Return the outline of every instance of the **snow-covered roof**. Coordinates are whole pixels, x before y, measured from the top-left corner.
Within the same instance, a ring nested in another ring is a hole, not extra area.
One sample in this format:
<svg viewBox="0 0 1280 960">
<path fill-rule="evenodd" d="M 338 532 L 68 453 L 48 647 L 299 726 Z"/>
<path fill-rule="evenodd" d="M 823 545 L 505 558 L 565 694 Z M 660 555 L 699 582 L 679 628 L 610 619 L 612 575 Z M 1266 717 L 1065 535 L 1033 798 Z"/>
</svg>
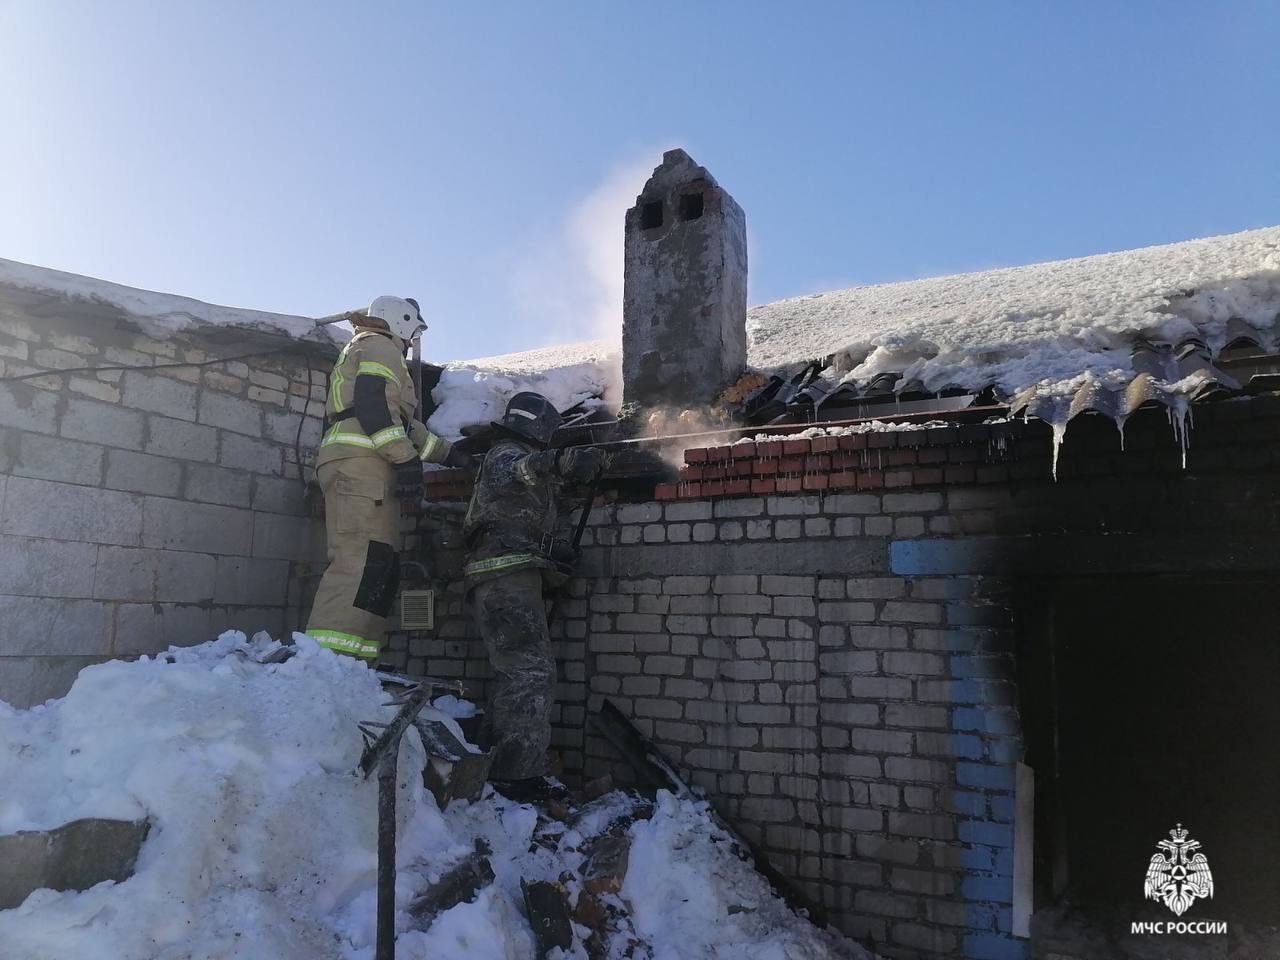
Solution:
<svg viewBox="0 0 1280 960">
<path fill-rule="evenodd" d="M 1063 422 L 1090 403 L 1121 417 L 1151 398 L 1176 406 L 1216 374 L 1209 363 L 1228 344 L 1244 338 L 1266 352 L 1276 352 L 1280 306 L 1280 226 L 1230 235 L 1062 261 L 808 295 L 752 308 L 747 313 L 748 365 L 761 371 L 792 372 L 811 361 L 832 358 L 837 382 L 829 385 L 856 396 L 892 385 L 891 392 L 994 389 L 1036 415 Z M 596 341 L 455 364 L 450 369 L 483 369 L 499 360 L 511 389 L 539 389 L 511 374 L 568 381 L 574 397 L 589 391 L 593 382 L 617 383 L 619 358 Z M 450 421 L 466 422 L 460 406 L 469 400 L 448 395 L 456 380 L 447 377 L 434 396 L 451 410 Z"/>
<path fill-rule="evenodd" d="M 318 327 L 312 318 L 211 304 L 187 297 L 144 290 L 102 280 L 0 258 L 0 300 L 12 300 L 29 307 L 55 302 L 75 305 L 75 316 L 126 321 L 149 335 L 160 337 L 177 332 L 200 332 L 215 328 L 286 336 L 326 346 L 340 344 L 350 337 L 350 332 L 334 325 Z"/>
<path fill-rule="evenodd" d="M 748 314 L 751 365 L 765 369 L 792 365 L 835 354 L 838 367 L 862 381 L 891 370 L 934 390 L 953 384 L 976 389 L 994 384 L 1011 394 L 1044 380 L 1054 381 L 1126 368 L 1132 343 L 1141 340 L 1175 343 L 1195 337 L 1217 352 L 1226 342 L 1229 321 L 1236 317 L 1273 339 L 1280 306 L 1280 226 L 1230 235 L 1076 259 L 900 283 L 869 286 L 790 299 L 754 308 Z"/>
</svg>

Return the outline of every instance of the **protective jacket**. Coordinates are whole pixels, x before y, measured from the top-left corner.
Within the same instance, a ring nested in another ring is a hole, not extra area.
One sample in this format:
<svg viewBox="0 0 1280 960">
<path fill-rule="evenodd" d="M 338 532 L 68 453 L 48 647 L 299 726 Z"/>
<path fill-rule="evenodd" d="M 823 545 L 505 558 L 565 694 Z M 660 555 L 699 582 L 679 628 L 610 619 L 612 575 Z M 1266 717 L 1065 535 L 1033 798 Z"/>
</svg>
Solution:
<svg viewBox="0 0 1280 960">
<path fill-rule="evenodd" d="M 572 563 L 571 550 L 566 542 L 556 538 L 559 515 L 558 501 L 568 483 L 563 450 L 539 450 L 514 439 L 501 439 L 488 451 L 476 478 L 473 495 L 462 528 L 468 547 L 468 561 L 463 569 L 470 588 L 487 579 L 530 568 L 543 569 L 545 580 L 563 582 L 563 574 L 557 571 Z"/>
<path fill-rule="evenodd" d="M 344 347 L 332 372 L 326 406 L 326 428 L 317 458 L 317 466 L 352 457 L 377 457 L 389 463 L 402 463 L 415 457 L 427 462 L 442 463 L 449 457 L 451 443 L 432 433 L 414 417 L 417 406 L 416 392 L 403 353 L 402 341 L 383 331 L 360 329 Z"/>
<path fill-rule="evenodd" d="M 448 457 L 452 447 L 414 418 L 416 394 L 402 350 L 402 341 L 385 332 L 362 329 L 345 346 L 332 373 L 326 407 L 326 427 L 317 458 L 317 478 L 325 498 L 328 562 L 314 599 L 306 631 L 322 645 L 339 652 L 372 660 L 377 659 L 399 583 L 400 503 L 395 494 L 395 464 L 420 459 L 440 463 Z"/>
</svg>

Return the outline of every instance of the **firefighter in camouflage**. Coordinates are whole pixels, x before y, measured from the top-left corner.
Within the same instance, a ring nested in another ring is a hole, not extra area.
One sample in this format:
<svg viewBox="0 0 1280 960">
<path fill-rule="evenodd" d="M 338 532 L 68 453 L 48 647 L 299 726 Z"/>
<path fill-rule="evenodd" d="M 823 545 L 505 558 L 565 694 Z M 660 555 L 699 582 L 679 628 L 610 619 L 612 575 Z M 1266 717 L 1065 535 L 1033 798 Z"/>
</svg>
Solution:
<svg viewBox="0 0 1280 960">
<path fill-rule="evenodd" d="M 525 781 L 545 774 L 557 669 L 551 653 L 544 588 L 563 585 L 576 563 L 576 548 L 555 536 L 562 497 L 570 488 L 591 484 L 604 469 L 604 452 L 590 447 L 547 449 L 561 418 L 553 405 L 539 394 L 524 392 L 512 396 L 502 421 L 493 425 L 501 436 L 484 458 L 463 526 L 469 555 L 464 570 L 477 624 L 495 675 L 486 721 L 494 752 L 490 776 L 495 781 Z"/>
<path fill-rule="evenodd" d="M 352 317 L 356 333 L 343 349 L 332 372 L 326 406 L 326 427 L 317 456 L 317 475 L 325 502 L 328 563 L 315 598 L 306 632 L 323 646 L 373 662 L 378 658 L 384 627 L 399 585 L 400 501 L 404 498 L 421 498 L 423 490 L 422 462 L 451 463 L 468 460 L 414 418 L 418 401 L 405 357 L 409 342 L 426 329 L 416 301 L 386 296 L 375 299 L 366 314 Z"/>
</svg>

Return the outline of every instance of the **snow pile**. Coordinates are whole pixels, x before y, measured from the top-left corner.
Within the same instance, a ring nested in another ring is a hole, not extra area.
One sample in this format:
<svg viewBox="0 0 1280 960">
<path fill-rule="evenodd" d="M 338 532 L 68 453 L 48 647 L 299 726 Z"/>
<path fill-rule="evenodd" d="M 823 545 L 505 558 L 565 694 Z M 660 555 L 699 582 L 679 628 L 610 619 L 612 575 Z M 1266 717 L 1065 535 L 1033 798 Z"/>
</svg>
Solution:
<svg viewBox="0 0 1280 960">
<path fill-rule="evenodd" d="M 283 663 L 264 665 L 236 653 L 269 651 L 270 639 L 229 632 L 211 643 L 133 662 L 115 661 L 85 668 L 65 698 L 22 712 L 0 703 L 0 832 L 51 828 L 80 817 L 151 818 L 151 828 L 132 878 L 79 892 L 36 891 L 20 906 L 0 912 L 0 954 L 7 960 L 159 960 L 241 958 L 248 960 L 371 960 L 374 949 L 377 784 L 353 773 L 362 748 L 356 721 L 390 719 L 378 679 L 362 664 L 298 638 L 298 654 Z M 402 747 L 398 804 L 398 957 L 404 960 L 449 957 L 519 960 L 536 956 L 521 902 L 519 880 L 553 880 L 582 867 L 582 845 L 638 802 L 618 793 L 597 801 L 572 826 L 539 819 L 535 809 L 494 796 L 441 813 L 422 785 L 423 752 L 415 730 Z M 865 953 L 789 914 L 711 825 L 703 804 L 662 797 L 650 821 L 633 823 L 633 860 L 621 895 L 629 904 L 640 939 L 651 942 L 653 959 L 865 957 Z M 410 929 L 409 903 L 476 847 L 477 838 L 489 845 L 496 880 L 473 900 L 444 911 L 425 931 Z M 467 712 L 458 701 L 443 701 L 428 715 L 441 719 Z M 569 883 L 574 903 L 583 890 Z"/>
<path fill-rule="evenodd" d="M 616 346 L 606 341 L 590 341 L 566 346 L 450 363 L 446 365 L 432 396 L 438 406 L 426 425 L 435 433 L 453 440 L 460 437 L 464 426 L 483 425 L 500 420 L 510 396 L 522 391 L 533 391 L 543 395 L 562 411 L 584 402 L 599 404 L 620 402 L 621 365 Z"/>
<path fill-rule="evenodd" d="M 817 960 L 828 957 L 872 957 L 841 938 L 795 922 L 795 917 L 773 893 L 767 882 L 726 850 L 729 841 L 695 805 L 662 792 L 651 820 L 637 822 L 631 829 L 633 841 L 622 896 L 632 903 L 634 930 L 652 947 L 654 960 L 684 960 L 688 958 L 714 958 L 718 960 Z"/>
<path fill-rule="evenodd" d="M 1265 346 L 1275 350 L 1280 300 L 1280 226 L 1237 234 L 1099 256 L 904 283 L 862 287 L 782 301 L 748 311 L 749 361 L 758 368 L 789 367 L 834 353 L 838 369 L 850 371 L 850 379 L 863 383 L 881 372 L 901 372 L 904 383 L 918 378 L 930 391 L 953 385 L 975 390 L 994 383 L 1011 395 L 1039 383 L 1050 394 L 1066 391 L 1066 382 L 1081 376 L 1125 382 L 1133 376 L 1129 353 L 1135 338 L 1177 343 L 1192 336 L 1205 340 L 1215 353 L 1225 345 L 1229 320 L 1237 317 L 1257 330 Z"/>
<path fill-rule="evenodd" d="M 0 285 L 28 292 L 99 305 L 134 322 L 147 334 L 158 337 L 205 326 L 229 327 L 266 332 L 321 342 L 344 343 L 351 332 L 331 325 L 317 328 L 312 318 L 210 304 L 190 298 L 138 289 L 106 281 L 4 259 L 0 259 Z"/>
</svg>

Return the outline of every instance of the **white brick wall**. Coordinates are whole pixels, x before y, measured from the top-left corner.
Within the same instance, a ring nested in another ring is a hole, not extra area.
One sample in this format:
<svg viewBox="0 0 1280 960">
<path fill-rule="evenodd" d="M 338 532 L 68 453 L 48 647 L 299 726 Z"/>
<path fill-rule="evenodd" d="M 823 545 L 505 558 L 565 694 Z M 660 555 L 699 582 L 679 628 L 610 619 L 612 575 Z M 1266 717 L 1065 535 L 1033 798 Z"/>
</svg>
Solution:
<svg viewBox="0 0 1280 960">
<path fill-rule="evenodd" d="M 156 652 L 171 644 L 198 643 L 229 627 L 280 631 L 298 627 L 323 559 L 323 524 L 309 517 L 294 446 L 302 416 L 303 465 L 310 463 L 320 434 L 324 375 L 309 376 L 304 352 L 279 353 L 280 341 L 247 337 L 213 344 L 193 335 L 158 341 L 105 323 L 27 316 L 0 294 L 0 623 L 0 699 L 22 706 L 63 693 L 81 666 L 114 656 Z M 263 358 L 214 365 L 150 369 L 156 362 L 200 361 L 258 350 L 277 352 Z M 5 383 L 6 376 L 108 364 L 134 365 L 144 369 L 52 375 Z M 311 356 L 311 366 L 327 370 L 331 358 Z"/>
</svg>

